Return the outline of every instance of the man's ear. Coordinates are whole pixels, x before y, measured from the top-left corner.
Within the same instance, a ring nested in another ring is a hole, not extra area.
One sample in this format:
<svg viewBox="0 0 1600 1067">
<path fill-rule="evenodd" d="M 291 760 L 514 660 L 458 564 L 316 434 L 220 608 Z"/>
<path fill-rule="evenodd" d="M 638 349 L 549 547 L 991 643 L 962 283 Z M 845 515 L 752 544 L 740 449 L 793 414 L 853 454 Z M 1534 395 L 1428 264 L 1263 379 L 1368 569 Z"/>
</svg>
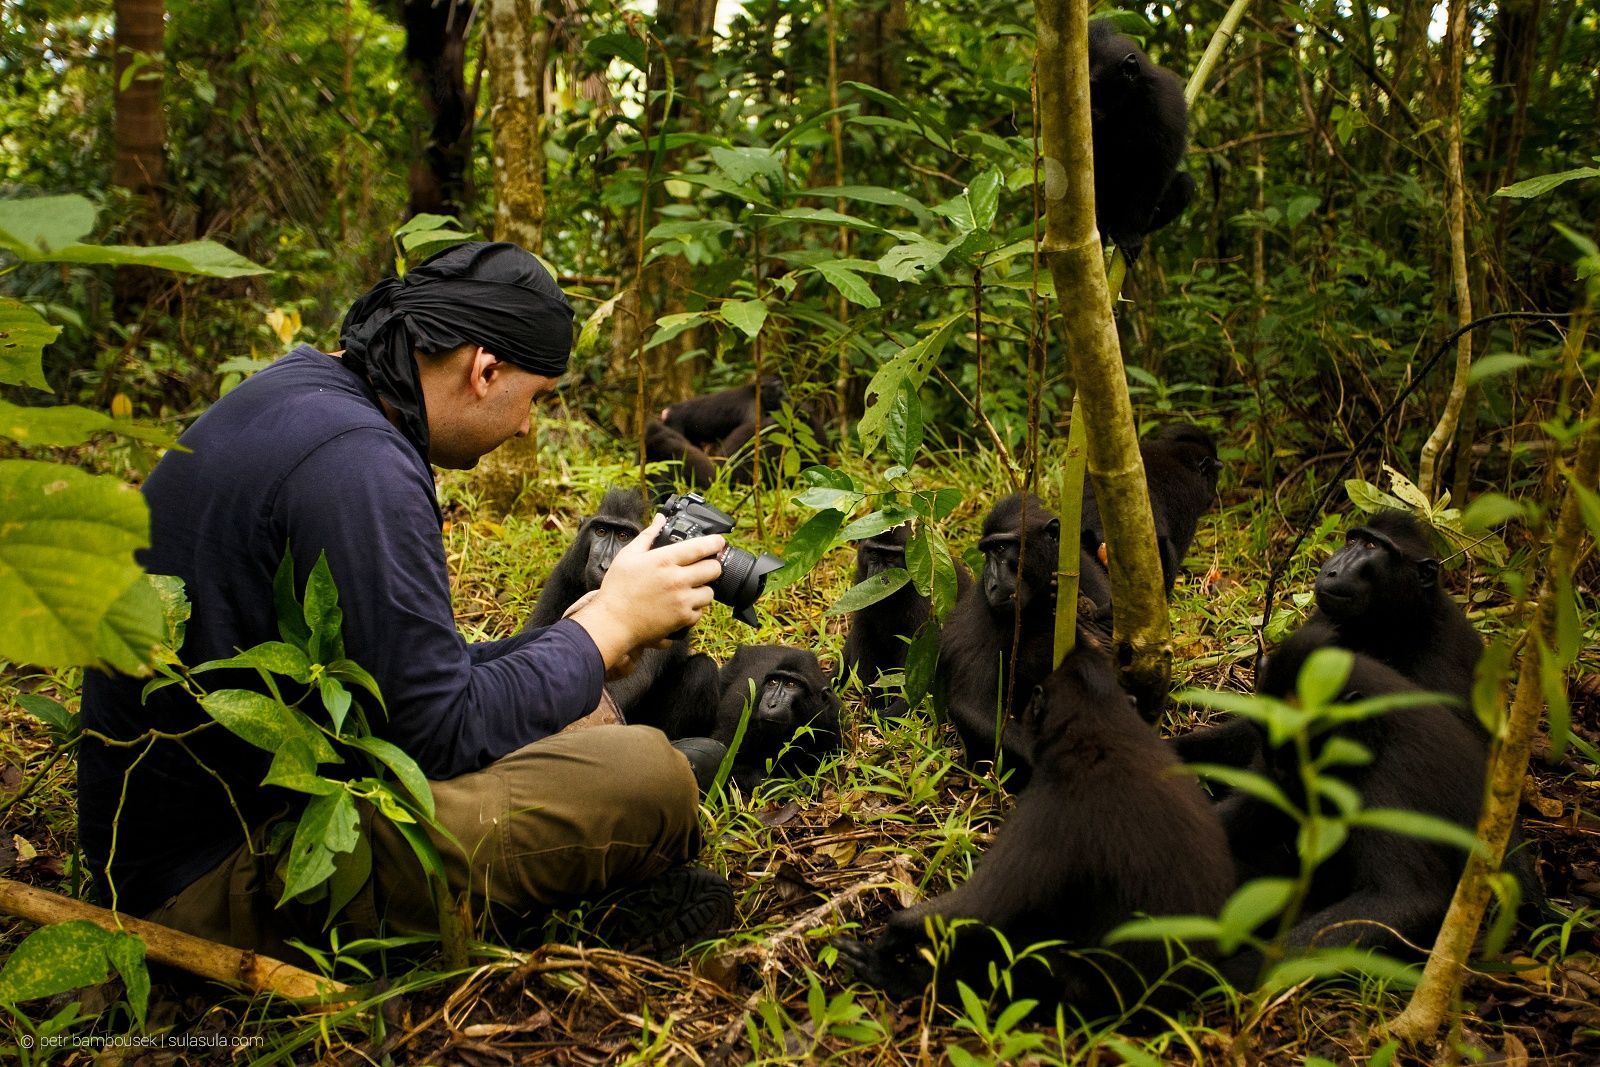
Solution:
<svg viewBox="0 0 1600 1067">
<path fill-rule="evenodd" d="M 472 393 L 480 399 L 487 397 L 495 376 L 501 366 L 500 360 L 481 346 L 472 346 L 467 360 L 469 377 L 468 387 Z"/>
</svg>

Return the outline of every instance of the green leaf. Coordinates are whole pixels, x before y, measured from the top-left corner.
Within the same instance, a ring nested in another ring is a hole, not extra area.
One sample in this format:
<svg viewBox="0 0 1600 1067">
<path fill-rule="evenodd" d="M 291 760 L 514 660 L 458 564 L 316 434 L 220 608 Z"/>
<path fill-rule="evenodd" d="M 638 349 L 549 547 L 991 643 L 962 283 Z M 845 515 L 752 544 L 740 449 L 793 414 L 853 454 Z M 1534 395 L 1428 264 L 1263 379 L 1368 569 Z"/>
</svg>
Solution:
<svg viewBox="0 0 1600 1067">
<path fill-rule="evenodd" d="M 890 568 L 873 575 L 853 586 L 823 613 L 827 617 L 858 611 L 890 596 L 905 586 L 910 580 L 910 574 L 903 568 Z"/>
<path fill-rule="evenodd" d="M 1469 852 L 1482 850 L 1474 831 L 1445 819 L 1411 810 L 1391 808 L 1367 808 L 1350 816 L 1348 822 L 1353 827 L 1361 827 L 1388 832 L 1457 847 Z"/>
<path fill-rule="evenodd" d="M 1348 479 L 1344 484 L 1349 499 L 1362 511 L 1373 512 L 1389 508 L 1404 509 L 1403 502 L 1378 488 L 1369 482 L 1358 479 Z"/>
<path fill-rule="evenodd" d="M 1476 497 L 1462 513 L 1461 528 L 1469 533 L 1483 533 L 1510 520 L 1523 518 L 1527 512 L 1524 505 L 1501 494 L 1490 492 Z"/>
<path fill-rule="evenodd" d="M 721 314 L 725 320 L 742 331 L 747 338 L 754 339 L 759 333 L 768 315 L 767 304 L 761 300 L 741 300 L 739 301 L 725 301 L 721 306 Z"/>
<path fill-rule="evenodd" d="M 978 231 L 988 231 L 994 226 L 998 207 L 999 192 L 1003 184 L 1003 178 L 999 169 L 990 169 L 982 174 L 969 186 L 964 195 L 968 204 L 973 228 Z"/>
<path fill-rule="evenodd" d="M 296 594 L 293 556 L 287 545 L 274 576 L 274 603 L 280 635 L 284 641 L 304 650 L 309 649 L 311 632 L 305 621 L 303 610 Z"/>
<path fill-rule="evenodd" d="M 157 591 L 162 603 L 165 647 L 175 653 L 183 645 L 187 624 L 192 614 L 192 608 L 187 598 L 183 580 L 177 576 L 163 575 L 146 575 L 147 579 Z"/>
<path fill-rule="evenodd" d="M 1535 362 L 1531 357 L 1508 353 L 1486 355 L 1474 361 L 1469 369 L 1468 384 L 1477 384 L 1488 378 L 1505 374 Z"/>
<path fill-rule="evenodd" d="M 653 227 L 646 235 L 647 242 L 654 243 L 684 238 L 705 239 L 736 230 L 738 224 L 722 219 L 693 219 L 662 222 Z"/>
<path fill-rule="evenodd" d="M 904 679 L 905 696 L 908 706 L 913 708 L 919 705 L 931 690 L 936 673 L 941 628 L 934 619 L 929 619 L 922 627 L 908 648 Z"/>
<path fill-rule="evenodd" d="M 202 698 L 199 702 L 212 718 L 243 739 L 267 751 L 274 751 L 281 745 L 297 740 L 307 744 L 317 763 L 342 763 L 325 736 L 304 713 L 266 695 L 250 690 L 216 690 Z"/>
<path fill-rule="evenodd" d="M 359 840 L 359 814 L 349 793 L 341 789 L 336 794 L 314 797 L 307 805 L 299 820 L 289 853 L 280 905 L 319 886 L 335 873 L 334 853 L 353 851 Z"/>
<path fill-rule="evenodd" d="M 1509 676 L 1513 650 L 1511 644 L 1497 637 L 1489 642 L 1474 668 L 1471 696 L 1474 715 L 1490 737 L 1500 737 L 1506 712 L 1503 698 L 1504 684 Z"/>
<path fill-rule="evenodd" d="M 367 671 L 351 660 L 343 658 L 333 661 L 325 667 L 328 674 L 345 682 L 358 685 L 367 691 L 378 701 L 380 708 L 386 708 L 383 697 L 377 682 Z"/>
<path fill-rule="evenodd" d="M 16 442 L 24 448 L 76 446 L 101 433 L 114 433 L 124 437 L 141 440 L 162 446 L 170 446 L 176 442 L 169 432 L 74 405 L 39 407 L 19 406 L 0 399 L 0 436 Z"/>
<path fill-rule="evenodd" d="M 843 199 L 903 208 L 913 213 L 921 220 L 927 220 L 931 213 L 924 204 L 904 192 L 877 186 L 831 186 L 807 188 L 795 195 L 825 199 Z"/>
<path fill-rule="evenodd" d="M 130 933 L 115 934 L 109 932 L 104 950 L 107 957 L 123 980 L 128 1001 L 140 1029 L 145 1025 L 151 984 L 146 962 L 146 946 L 142 939 Z"/>
<path fill-rule="evenodd" d="M 644 44 L 639 38 L 627 33 L 612 33 L 589 39 L 584 46 L 584 51 L 591 60 L 600 61 L 612 58 L 620 59 L 641 72 L 648 73 L 648 60 Z"/>
<path fill-rule="evenodd" d="M 1354 664 L 1353 655 L 1347 650 L 1330 646 L 1314 650 L 1302 666 L 1297 681 L 1297 693 L 1303 707 L 1314 709 L 1324 708 L 1337 701 Z"/>
<path fill-rule="evenodd" d="M 318 687 L 324 709 L 328 714 L 335 734 L 342 734 L 344 722 L 352 702 L 352 697 L 348 690 L 336 679 L 324 673 L 318 680 Z"/>
<path fill-rule="evenodd" d="M 1600 168 L 1590 167 L 1583 167 L 1555 173 L 1533 177 L 1496 190 L 1493 196 L 1519 199 L 1526 199 L 1541 196 L 1571 181 L 1600 177 Z"/>
<path fill-rule="evenodd" d="M 1200 916 L 1179 916 L 1150 917 L 1131 920 L 1116 927 L 1103 938 L 1108 945 L 1123 942 L 1173 939 L 1184 942 L 1194 942 L 1216 939 L 1221 931 L 1218 920 Z"/>
<path fill-rule="evenodd" d="M 354 847 L 346 852 L 335 852 L 333 856 L 334 872 L 329 881 L 329 896 L 327 918 L 324 925 L 330 924 L 338 914 L 370 881 L 372 870 L 372 851 L 370 837 L 360 833 Z"/>
<path fill-rule="evenodd" d="M 349 738 L 347 742 L 370 755 L 390 771 L 411 796 L 420 810 L 431 819 L 435 810 L 433 793 L 428 781 L 415 760 L 397 746 L 385 740 L 370 736 Z"/>
<path fill-rule="evenodd" d="M 681 181 L 706 188 L 718 193 L 731 196 L 758 207 L 771 209 L 776 206 L 756 188 L 735 182 L 720 174 L 704 174 L 679 172 L 672 175 L 672 180 Z"/>
<path fill-rule="evenodd" d="M 261 784 L 275 786 L 313 795 L 330 795 L 343 790 L 340 784 L 323 777 L 317 773 L 317 761 L 310 745 L 303 738 L 295 738 L 285 742 L 275 751 L 273 759 Z"/>
<path fill-rule="evenodd" d="M 79 244 L 68 246 L 48 255 L 25 257 L 40 261 L 73 263 L 83 265 L 144 266 L 216 278 L 230 278 L 268 274 L 272 271 L 235 253 L 218 243 L 207 240 L 160 246 L 136 246 Z"/>
<path fill-rule="evenodd" d="M 0 247 L 13 252 L 23 259 L 43 258 L 52 251 L 75 244 L 92 231 L 97 213 L 93 204 L 82 196 L 66 195 L 0 200 Z"/>
<path fill-rule="evenodd" d="M 782 154 L 771 149 L 758 147 L 713 147 L 709 153 L 714 165 L 733 181 L 742 185 L 749 183 L 758 176 L 764 176 L 781 182 L 784 176 L 784 170 Z"/>
<path fill-rule="evenodd" d="M 846 516 L 844 512 L 829 507 L 818 512 L 798 528 L 785 547 L 782 554 L 786 564 L 768 577 L 766 588 L 770 591 L 783 588 L 807 574 L 830 548 Z"/>
<path fill-rule="evenodd" d="M 1314 816 L 1301 823 L 1297 837 L 1297 853 L 1314 867 L 1322 864 L 1337 852 L 1347 842 L 1349 830 L 1347 823 L 1326 817 Z"/>
<path fill-rule="evenodd" d="M 113 477 L 89 474 L 71 466 L 30 460 L 0 460 L 0 615 L 7 623 L 0 630 L 0 658 L 43 666 L 87 665 L 98 660 L 102 621 L 142 573 L 132 554 L 149 544 L 149 518 L 144 499 L 134 488 Z"/>
<path fill-rule="evenodd" d="M 1332 948 L 1319 950 L 1280 963 L 1265 976 L 1262 984 L 1265 989 L 1282 990 L 1308 980 L 1338 977 L 1350 973 L 1365 974 L 1397 986 L 1408 987 L 1415 985 L 1421 973 L 1420 965 L 1405 964 L 1372 951 L 1355 948 Z"/>
<path fill-rule="evenodd" d="M 1569 488 L 1577 498 L 1581 516 L 1592 537 L 1600 541 L 1600 494 L 1578 482 L 1573 472 L 1569 470 L 1565 474 Z"/>
<path fill-rule="evenodd" d="M 110 939 L 116 936 L 86 920 L 75 920 L 41 927 L 30 934 L 12 951 L 0 973 L 0 1003 L 12 1004 L 51 996 L 103 982 L 109 977 L 110 962 L 106 951 Z"/>
<path fill-rule="evenodd" d="M 843 528 L 839 536 L 840 541 L 855 541 L 873 538 L 910 520 L 914 515 L 908 508 L 897 504 L 887 504 L 882 508 L 853 521 Z"/>
<path fill-rule="evenodd" d="M 406 235 L 418 232 L 445 229 L 459 229 L 461 224 L 455 216 L 430 213 L 420 213 L 413 216 L 393 231 L 393 236 L 398 239 Z"/>
<path fill-rule="evenodd" d="M 1292 879 L 1276 878 L 1260 878 L 1248 882 L 1233 893 L 1224 906 L 1219 916 L 1220 931 L 1218 939 L 1223 953 L 1231 952 L 1265 922 L 1283 912 L 1294 894 L 1295 883 Z"/>
<path fill-rule="evenodd" d="M 659 318 L 656 323 L 658 329 L 645 346 L 646 351 L 650 350 L 702 323 L 709 321 L 709 316 L 701 311 L 668 315 Z"/>
<path fill-rule="evenodd" d="M 36 694 L 20 694 L 15 698 L 18 706 L 45 724 L 56 744 L 61 745 L 68 743 L 77 736 L 80 724 L 79 716 L 51 698 Z"/>
<path fill-rule="evenodd" d="M 1538 659 L 1537 664 L 1541 690 L 1547 706 L 1546 717 L 1550 735 L 1552 757 L 1558 759 L 1563 756 L 1572 736 L 1571 725 L 1571 711 L 1565 674 L 1554 652 L 1547 644 L 1542 634 L 1535 634 Z"/>
<path fill-rule="evenodd" d="M 144 675 L 168 635 L 162 598 L 150 576 L 142 575 L 113 603 L 99 625 L 96 648 L 97 659 L 102 663 L 128 675 Z"/>
<path fill-rule="evenodd" d="M 919 390 L 933 363 L 966 318 L 965 312 L 957 312 L 934 322 L 932 330 L 920 340 L 905 348 L 876 371 L 866 389 L 866 409 L 858 424 L 857 431 L 864 453 L 872 452 L 883 437 L 891 403 L 903 385 L 909 383 L 913 389 Z"/>
<path fill-rule="evenodd" d="M 191 669 L 193 674 L 217 669 L 243 668 L 257 669 L 291 678 L 295 681 L 304 684 L 311 680 L 311 663 L 303 650 L 294 645 L 283 642 L 264 642 L 233 657 L 205 662 Z"/>
<path fill-rule="evenodd" d="M 836 263 L 825 262 L 816 264 L 815 269 L 819 275 L 848 301 L 857 306 L 868 308 L 875 308 L 881 306 L 881 301 L 864 278 L 855 271 Z"/>
<path fill-rule="evenodd" d="M 893 396 L 887 420 L 886 435 L 891 456 L 902 466 L 909 468 L 913 466 L 923 440 L 924 428 L 922 405 L 917 391 L 909 381 L 902 381 L 900 388 Z"/>
<path fill-rule="evenodd" d="M 902 234 L 897 231 L 896 236 L 902 237 L 903 243 L 892 247 L 877 260 L 880 273 L 905 283 L 917 282 L 924 273 L 941 264 L 953 249 L 951 244 L 937 242 L 918 234 Z"/>
<path fill-rule="evenodd" d="M 815 486 L 795 495 L 794 501 L 797 505 L 814 510 L 832 509 L 847 513 L 853 510 L 864 498 L 864 494 L 854 488 L 844 489 L 819 486 Z"/>
<path fill-rule="evenodd" d="M 200 698 L 200 704 L 212 718 L 238 737 L 265 751 L 274 752 L 293 741 L 304 738 L 304 732 L 294 716 L 294 711 L 281 701 L 251 690 L 227 689 L 210 692 Z"/>
<path fill-rule="evenodd" d="M 8 297 L 0 296 L 0 385 L 24 385 L 44 391 L 51 391 L 42 369 L 42 351 L 61 333 L 61 327 L 53 325 L 26 305 Z"/>
<path fill-rule="evenodd" d="M 1223 765 L 1194 763 L 1186 765 L 1188 770 L 1206 780 L 1217 782 L 1267 803 L 1291 816 L 1298 816 L 1298 811 L 1278 786 L 1268 778 L 1239 768 Z"/>
<path fill-rule="evenodd" d="M 338 594 L 325 551 L 319 555 L 306 584 L 303 612 L 305 622 L 311 634 L 308 652 L 314 661 L 324 663 L 344 656 L 342 637 L 342 613 L 338 604 Z"/>
</svg>

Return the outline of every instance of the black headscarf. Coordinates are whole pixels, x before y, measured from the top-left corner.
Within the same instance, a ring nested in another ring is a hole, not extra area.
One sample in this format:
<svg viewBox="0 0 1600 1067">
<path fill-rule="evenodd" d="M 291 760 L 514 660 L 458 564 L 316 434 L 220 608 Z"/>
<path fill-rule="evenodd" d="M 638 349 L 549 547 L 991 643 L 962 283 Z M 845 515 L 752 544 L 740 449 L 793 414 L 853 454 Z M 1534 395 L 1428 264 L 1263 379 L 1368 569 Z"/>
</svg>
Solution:
<svg viewBox="0 0 1600 1067">
<path fill-rule="evenodd" d="M 401 429 L 427 459 L 429 432 L 415 353 L 436 354 L 467 344 L 479 345 L 501 360 L 542 376 L 559 377 L 566 368 L 571 348 L 573 311 L 553 278 L 532 254 L 509 242 L 467 242 L 436 254 L 401 277 L 383 280 L 354 302 L 345 316 L 340 335 L 344 363 L 369 382 L 378 395 L 396 408 Z"/>
</svg>

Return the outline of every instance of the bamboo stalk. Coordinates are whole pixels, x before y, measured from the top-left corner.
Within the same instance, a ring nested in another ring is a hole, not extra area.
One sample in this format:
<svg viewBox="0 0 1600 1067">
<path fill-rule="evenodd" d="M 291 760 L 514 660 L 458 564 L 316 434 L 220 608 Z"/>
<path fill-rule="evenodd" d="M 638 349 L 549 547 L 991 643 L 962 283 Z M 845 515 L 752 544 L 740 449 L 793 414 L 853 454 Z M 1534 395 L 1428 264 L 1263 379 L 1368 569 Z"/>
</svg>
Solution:
<svg viewBox="0 0 1600 1067">
<path fill-rule="evenodd" d="M 110 932 L 134 934 L 145 943 L 147 959 L 206 978 L 237 986 L 252 994 L 268 993 L 294 1000 L 319 1000 L 330 1004 L 355 1000 L 353 991 L 343 983 L 261 954 L 225 946 L 142 919 L 135 918 L 8 879 L 0 879 L 0 910 L 43 926 L 82 919 Z"/>
</svg>

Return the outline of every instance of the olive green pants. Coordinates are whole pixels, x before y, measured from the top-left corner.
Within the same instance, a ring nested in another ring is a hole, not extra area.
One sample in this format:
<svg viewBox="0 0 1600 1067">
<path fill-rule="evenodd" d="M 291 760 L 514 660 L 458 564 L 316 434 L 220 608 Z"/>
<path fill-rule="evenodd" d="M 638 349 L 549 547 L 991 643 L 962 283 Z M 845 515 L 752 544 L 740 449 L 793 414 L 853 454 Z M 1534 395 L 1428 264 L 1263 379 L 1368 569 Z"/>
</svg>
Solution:
<svg viewBox="0 0 1600 1067">
<path fill-rule="evenodd" d="M 456 840 L 429 831 L 443 861 L 452 894 L 470 893 L 475 915 L 529 917 L 652 877 L 699 853 L 698 792 L 689 764 L 658 729 L 639 726 L 599 726 L 550 736 L 510 754 L 482 770 L 431 784 L 438 823 Z M 284 942 L 289 937 L 318 942 L 326 905 L 275 907 L 283 886 L 275 871 L 276 858 L 262 851 L 264 831 L 147 917 L 152 921 L 224 944 L 277 956 L 296 955 Z M 370 888 L 346 909 L 357 935 L 435 930 L 437 915 L 428 881 L 409 844 L 387 819 L 376 816 L 362 820 L 373 850 Z"/>
</svg>

